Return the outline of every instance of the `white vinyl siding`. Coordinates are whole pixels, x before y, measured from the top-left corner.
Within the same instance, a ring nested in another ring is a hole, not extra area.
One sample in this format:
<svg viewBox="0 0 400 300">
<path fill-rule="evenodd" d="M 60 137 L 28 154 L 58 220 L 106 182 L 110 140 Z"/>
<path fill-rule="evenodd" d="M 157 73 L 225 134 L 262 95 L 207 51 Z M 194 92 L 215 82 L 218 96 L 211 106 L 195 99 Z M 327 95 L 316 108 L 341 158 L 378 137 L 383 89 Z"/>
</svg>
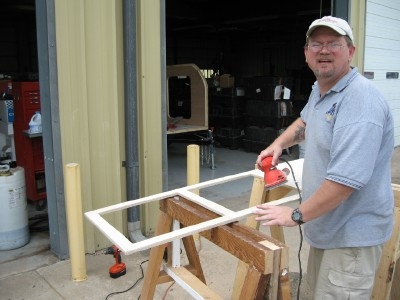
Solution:
<svg viewBox="0 0 400 300">
<path fill-rule="evenodd" d="M 386 72 L 398 72 L 400 75 L 400 0 L 367 0 L 366 11 L 365 43 L 364 66 L 364 72 L 374 72 L 374 78 L 370 80 L 377 85 L 387 98 L 394 117 L 395 131 L 395 145 L 400 146 L 400 78 L 396 79 L 386 79 Z"/>
</svg>

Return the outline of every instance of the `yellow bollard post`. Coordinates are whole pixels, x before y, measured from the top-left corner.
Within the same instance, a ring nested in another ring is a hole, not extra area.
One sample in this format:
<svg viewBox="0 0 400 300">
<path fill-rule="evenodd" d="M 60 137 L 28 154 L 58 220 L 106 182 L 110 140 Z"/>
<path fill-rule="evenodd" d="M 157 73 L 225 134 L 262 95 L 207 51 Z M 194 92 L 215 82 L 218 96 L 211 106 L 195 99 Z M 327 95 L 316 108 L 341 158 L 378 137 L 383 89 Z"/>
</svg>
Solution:
<svg viewBox="0 0 400 300">
<path fill-rule="evenodd" d="M 86 271 L 85 250 L 84 242 L 83 219 L 81 193 L 80 165 L 76 163 L 68 163 L 65 168 L 65 187 L 66 205 L 67 227 L 68 234 L 69 252 L 71 264 L 72 280 L 75 281 L 83 281 L 87 279 Z"/>
<path fill-rule="evenodd" d="M 187 146 L 187 185 L 190 185 L 199 183 L 200 172 L 200 168 L 199 166 L 200 164 L 199 147 L 200 146 L 191 144 Z M 198 195 L 199 195 L 199 191 L 197 190 L 192 191 Z"/>
<path fill-rule="evenodd" d="M 187 146 L 187 185 L 191 185 L 194 184 L 199 183 L 200 175 L 200 164 L 199 145 L 196 145 L 192 144 Z M 198 233 L 193 235 L 194 239 L 195 240 L 199 240 L 199 235 Z M 198 195 L 199 195 L 199 190 L 193 190 L 192 192 Z"/>
</svg>

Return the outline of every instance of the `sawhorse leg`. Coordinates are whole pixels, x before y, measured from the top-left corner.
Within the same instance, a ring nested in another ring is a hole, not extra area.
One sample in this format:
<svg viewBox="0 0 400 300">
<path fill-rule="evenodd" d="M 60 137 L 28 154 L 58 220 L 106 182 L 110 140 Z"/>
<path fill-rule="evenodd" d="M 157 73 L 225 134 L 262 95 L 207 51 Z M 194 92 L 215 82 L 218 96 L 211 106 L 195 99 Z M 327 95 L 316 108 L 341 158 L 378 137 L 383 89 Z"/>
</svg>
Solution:
<svg viewBox="0 0 400 300">
<path fill-rule="evenodd" d="M 201 235 L 223 249 L 251 266 L 245 276 L 246 286 L 240 293 L 240 299 L 261 299 L 267 292 L 271 300 L 277 298 L 280 267 L 288 268 L 287 259 L 287 248 L 284 244 L 257 230 L 236 222 L 201 231 Z M 190 265 L 182 267 L 176 262 L 173 267 L 170 258 L 164 266 L 164 271 L 160 271 L 166 245 L 157 246 L 151 249 L 149 265 L 145 273 L 141 297 L 143 299 L 153 299 L 157 284 L 174 280 L 192 295 L 197 294 L 196 299 L 223 299 L 206 285 L 198 253 L 196 249 L 193 236 L 183 237 L 183 241 Z M 165 234 L 172 230 L 172 224 L 174 219 L 183 226 L 190 226 L 206 222 L 211 222 L 220 215 L 182 197 L 163 199 L 160 204 L 161 212 L 156 230 L 157 235 Z M 274 282 L 272 289 L 268 287 Z"/>
<path fill-rule="evenodd" d="M 154 298 L 155 291 L 158 281 L 162 262 L 165 249 L 165 245 L 161 245 L 150 249 L 149 263 L 145 273 L 142 291 L 140 299 L 150 300 Z M 159 219 L 155 234 L 160 235 L 169 232 L 171 229 L 173 219 L 168 215 L 160 211 Z"/>
<path fill-rule="evenodd" d="M 157 284 L 168 282 L 174 280 L 163 271 L 160 271 L 165 249 L 165 245 L 161 245 L 150 249 L 149 263 L 145 273 L 142 291 L 141 294 L 141 299 L 148 299 L 150 300 L 154 298 L 155 291 Z M 193 236 L 183 237 L 183 243 L 189 262 L 189 266 L 186 267 L 198 278 L 205 284 L 205 279 L 200 260 L 195 244 Z M 173 220 L 173 218 L 164 212 L 161 212 L 155 234 L 159 235 L 170 232 Z M 169 256 L 171 252 L 173 251 L 168 251 Z M 169 257 L 168 262 L 170 262 L 170 257 Z"/>
<path fill-rule="evenodd" d="M 272 190 L 266 191 L 264 182 L 262 178 L 254 178 L 252 190 L 250 197 L 249 205 L 250 207 L 267 202 L 278 199 L 282 197 L 291 191 L 292 189 L 284 186 Z M 242 291 L 244 287 L 245 278 L 250 271 L 248 265 L 242 261 L 238 261 L 237 271 L 232 295 L 232 299 L 241 299 Z M 289 274 L 288 270 L 283 271 L 279 268 L 278 299 L 290 300 L 290 287 Z M 271 226 L 270 229 L 272 237 L 283 243 L 285 243 L 283 228 L 280 226 Z M 259 229 L 259 222 L 256 221 L 254 216 L 249 216 L 246 221 L 246 225 L 252 228 Z M 284 259 L 288 259 L 288 257 L 282 257 L 281 260 Z M 273 291 L 274 287 L 269 290 Z"/>
<path fill-rule="evenodd" d="M 394 226 L 391 238 L 385 243 L 382 252 L 382 254 L 379 266 L 375 276 L 374 287 L 372 294 L 371 299 L 382 299 L 386 300 L 393 299 L 399 299 L 399 289 L 398 285 L 399 279 L 399 273 L 396 274 L 396 264 L 398 269 L 398 262 L 400 255 L 399 253 L 400 249 L 400 199 L 400 185 L 392 184 L 394 195 L 395 206 L 394 209 Z"/>
</svg>

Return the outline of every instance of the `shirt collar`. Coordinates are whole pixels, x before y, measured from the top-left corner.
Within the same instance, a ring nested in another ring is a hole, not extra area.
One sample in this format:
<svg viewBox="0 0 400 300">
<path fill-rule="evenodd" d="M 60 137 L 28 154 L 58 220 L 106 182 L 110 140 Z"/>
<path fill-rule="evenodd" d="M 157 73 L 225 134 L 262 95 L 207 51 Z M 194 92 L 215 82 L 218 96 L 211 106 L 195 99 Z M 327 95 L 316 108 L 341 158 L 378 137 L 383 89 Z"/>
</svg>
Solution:
<svg viewBox="0 0 400 300">
<path fill-rule="evenodd" d="M 344 76 L 329 90 L 328 90 L 326 94 L 328 94 L 332 91 L 335 92 L 339 92 L 341 91 L 348 86 L 351 81 L 357 76 L 359 75 L 358 72 L 358 68 L 356 67 L 351 67 L 351 70 Z M 312 89 L 316 89 L 315 88 L 319 90 L 318 81 L 315 81 L 313 87 L 312 85 Z"/>
<path fill-rule="evenodd" d="M 334 85 L 328 92 L 332 91 L 337 92 L 339 92 L 346 88 L 355 77 L 359 75 L 358 72 L 358 68 L 356 67 L 351 67 L 351 70 Z"/>
</svg>

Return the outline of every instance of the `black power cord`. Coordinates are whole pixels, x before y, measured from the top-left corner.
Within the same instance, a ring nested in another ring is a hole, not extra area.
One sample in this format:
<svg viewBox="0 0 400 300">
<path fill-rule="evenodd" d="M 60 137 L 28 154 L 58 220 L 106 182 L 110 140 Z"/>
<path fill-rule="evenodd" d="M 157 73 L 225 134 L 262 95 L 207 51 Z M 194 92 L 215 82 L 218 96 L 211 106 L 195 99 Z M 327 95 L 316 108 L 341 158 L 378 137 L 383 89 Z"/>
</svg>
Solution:
<svg viewBox="0 0 400 300">
<path fill-rule="evenodd" d="M 301 257 L 301 253 L 303 241 L 303 234 L 301 225 L 298 225 L 300 237 L 299 249 L 298 252 L 299 272 L 299 280 L 297 290 L 297 300 L 301 299 L 300 298 L 300 290 L 302 279 L 302 270 Z M 296 186 L 297 191 L 299 195 L 299 204 L 303 203 L 302 202 L 302 198 L 300 189 L 297 181 L 295 177 L 294 172 L 292 167 L 288 161 L 282 158 L 280 158 L 280 160 L 286 163 L 289 167 L 291 171 L 294 182 Z"/>
<path fill-rule="evenodd" d="M 142 261 L 140 264 L 141 273 L 141 277 L 136 280 L 133 284 L 132 286 L 131 286 L 127 289 L 122 291 L 114 292 L 111 293 L 106 296 L 105 300 L 107 300 L 112 296 L 118 294 L 126 293 L 127 292 L 136 286 L 144 277 L 144 273 L 142 265 L 150 260 L 147 260 L 149 259 Z M 140 298 L 140 294 L 138 298 L 139 300 Z"/>
<path fill-rule="evenodd" d="M 29 228 L 30 232 L 39 232 L 48 231 L 49 229 L 48 218 L 48 214 L 41 214 L 43 215 L 38 215 L 30 217 L 29 220 Z"/>
</svg>

